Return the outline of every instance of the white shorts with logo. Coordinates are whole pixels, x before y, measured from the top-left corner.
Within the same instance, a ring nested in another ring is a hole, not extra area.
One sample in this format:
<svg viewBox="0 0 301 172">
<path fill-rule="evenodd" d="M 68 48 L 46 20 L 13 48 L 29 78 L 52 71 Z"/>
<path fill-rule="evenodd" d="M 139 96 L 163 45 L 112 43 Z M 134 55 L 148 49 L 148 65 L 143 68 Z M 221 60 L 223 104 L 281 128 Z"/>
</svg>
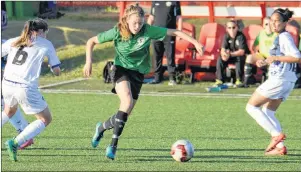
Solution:
<svg viewBox="0 0 301 172">
<path fill-rule="evenodd" d="M 14 83 L 7 81 L 3 80 L 2 85 L 2 91 L 4 102 L 4 104 L 9 106 L 12 107 L 18 104 L 20 105 L 23 110 L 26 114 L 36 114 L 41 112 L 46 109 L 48 105 L 47 104 L 42 95 L 37 88 L 27 87 L 25 87 L 20 84 Z"/>
<path fill-rule="evenodd" d="M 268 79 L 256 89 L 257 92 L 263 96 L 267 98 L 275 100 L 276 99 L 282 99 L 282 101 L 285 101 L 291 92 L 294 88 L 295 84 L 295 82 L 284 81 L 280 80 L 274 80 Z"/>
</svg>

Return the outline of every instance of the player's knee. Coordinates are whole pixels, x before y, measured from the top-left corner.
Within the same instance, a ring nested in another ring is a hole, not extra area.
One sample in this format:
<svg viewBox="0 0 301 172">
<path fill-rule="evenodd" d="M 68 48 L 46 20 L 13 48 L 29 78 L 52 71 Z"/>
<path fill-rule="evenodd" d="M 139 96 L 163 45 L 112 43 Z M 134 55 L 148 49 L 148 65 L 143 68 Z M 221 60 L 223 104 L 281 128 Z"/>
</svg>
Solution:
<svg viewBox="0 0 301 172">
<path fill-rule="evenodd" d="M 48 108 L 46 108 L 46 109 L 37 115 L 37 118 L 41 120 L 45 125 L 46 126 L 50 124 L 52 120 L 52 117 L 50 112 Z"/>
<path fill-rule="evenodd" d="M 38 118 L 46 125 L 44 126 L 48 126 L 51 122 L 52 120 L 52 116 L 46 116 Z"/>
<path fill-rule="evenodd" d="M 17 111 L 17 107 L 13 107 L 9 108 L 5 107 L 4 110 L 4 111 L 9 118 L 10 118 L 15 115 L 16 111 Z"/>
<path fill-rule="evenodd" d="M 122 109 L 123 110 L 127 112 L 130 112 L 133 107 L 134 103 L 134 98 L 133 100 L 132 96 L 126 96 L 128 97 L 124 97 L 121 101 L 121 105 L 120 105 Z"/>
<path fill-rule="evenodd" d="M 246 111 L 250 114 L 255 111 L 259 109 L 259 107 L 254 106 L 250 104 L 247 104 L 246 107 Z"/>
</svg>

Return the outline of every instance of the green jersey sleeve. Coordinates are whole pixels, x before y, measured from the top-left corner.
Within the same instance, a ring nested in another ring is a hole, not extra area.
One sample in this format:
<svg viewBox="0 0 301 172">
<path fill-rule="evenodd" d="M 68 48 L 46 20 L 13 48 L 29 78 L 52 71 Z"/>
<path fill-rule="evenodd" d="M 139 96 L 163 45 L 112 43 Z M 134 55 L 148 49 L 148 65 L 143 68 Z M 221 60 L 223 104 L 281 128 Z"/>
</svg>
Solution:
<svg viewBox="0 0 301 172">
<path fill-rule="evenodd" d="M 109 30 L 98 34 L 97 36 L 99 43 L 103 43 L 108 42 L 113 40 L 117 37 L 118 31 L 117 27 L 115 27 Z"/>
<path fill-rule="evenodd" d="M 259 45 L 260 35 L 261 34 L 258 34 L 253 44 L 253 47 L 255 47 Z"/>
<path fill-rule="evenodd" d="M 146 24 L 146 31 L 149 37 L 152 39 L 158 40 L 162 41 L 165 37 L 167 33 L 167 28 L 160 27 L 156 26 L 153 26 Z"/>
</svg>

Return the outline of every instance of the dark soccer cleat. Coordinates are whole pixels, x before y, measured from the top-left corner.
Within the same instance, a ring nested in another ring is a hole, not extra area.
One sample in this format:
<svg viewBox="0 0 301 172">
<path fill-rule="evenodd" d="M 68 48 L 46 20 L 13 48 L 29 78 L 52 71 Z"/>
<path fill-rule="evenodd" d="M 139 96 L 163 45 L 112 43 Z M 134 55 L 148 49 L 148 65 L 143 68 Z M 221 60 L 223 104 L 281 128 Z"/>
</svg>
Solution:
<svg viewBox="0 0 301 172">
<path fill-rule="evenodd" d="M 17 152 L 18 146 L 14 141 L 13 139 L 11 140 L 6 141 L 5 146 L 6 144 L 7 151 L 11 160 L 16 161 L 17 161 Z"/>
</svg>

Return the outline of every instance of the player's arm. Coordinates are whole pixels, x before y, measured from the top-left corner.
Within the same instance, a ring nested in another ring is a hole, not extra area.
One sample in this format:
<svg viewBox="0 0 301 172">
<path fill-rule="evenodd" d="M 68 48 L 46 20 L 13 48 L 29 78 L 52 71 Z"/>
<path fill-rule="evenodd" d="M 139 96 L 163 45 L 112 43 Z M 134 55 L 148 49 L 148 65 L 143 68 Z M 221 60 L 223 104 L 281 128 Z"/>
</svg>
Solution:
<svg viewBox="0 0 301 172">
<path fill-rule="evenodd" d="M 154 22 L 154 17 L 155 13 L 154 15 L 155 10 L 154 12 L 155 8 L 155 2 L 152 2 L 151 11 L 150 9 L 150 14 L 147 20 L 147 24 L 152 25 Z"/>
<path fill-rule="evenodd" d="M 86 63 L 92 63 L 92 52 L 94 48 L 95 45 L 98 44 L 99 44 L 98 38 L 99 37 L 95 36 L 91 38 L 87 41 L 86 46 Z"/>
<path fill-rule="evenodd" d="M 289 63 L 300 63 L 301 65 L 301 54 L 297 47 L 296 46 L 292 37 L 290 36 L 283 36 L 278 39 L 280 39 L 279 41 L 284 43 L 281 43 L 285 52 L 284 56 L 273 56 L 267 57 L 266 61 L 270 64 L 271 63 L 275 61 L 277 61 Z"/>
<path fill-rule="evenodd" d="M 50 69 L 55 76 L 59 76 L 61 74 L 61 70 L 60 67 L 61 63 L 58 57 L 57 57 L 55 49 L 52 44 L 49 47 L 47 54 L 48 60 L 49 65 Z"/>
<path fill-rule="evenodd" d="M 84 67 L 83 72 L 85 77 L 90 77 L 92 73 L 92 57 L 93 49 L 96 44 L 98 44 L 111 41 L 115 38 L 118 32 L 116 27 L 113 28 L 109 30 L 98 34 L 98 35 L 91 38 L 87 41 L 86 46 L 86 63 Z"/>
<path fill-rule="evenodd" d="M 254 53 L 255 51 L 255 53 L 259 51 L 259 46 L 260 38 L 260 34 L 258 34 L 253 44 L 252 49 Z"/>
<path fill-rule="evenodd" d="M 203 45 L 202 45 L 195 39 L 183 32 L 179 30 L 173 29 L 167 29 L 167 35 L 172 36 L 176 36 L 181 38 L 193 44 L 198 52 L 199 54 L 203 55 Z"/>
</svg>

